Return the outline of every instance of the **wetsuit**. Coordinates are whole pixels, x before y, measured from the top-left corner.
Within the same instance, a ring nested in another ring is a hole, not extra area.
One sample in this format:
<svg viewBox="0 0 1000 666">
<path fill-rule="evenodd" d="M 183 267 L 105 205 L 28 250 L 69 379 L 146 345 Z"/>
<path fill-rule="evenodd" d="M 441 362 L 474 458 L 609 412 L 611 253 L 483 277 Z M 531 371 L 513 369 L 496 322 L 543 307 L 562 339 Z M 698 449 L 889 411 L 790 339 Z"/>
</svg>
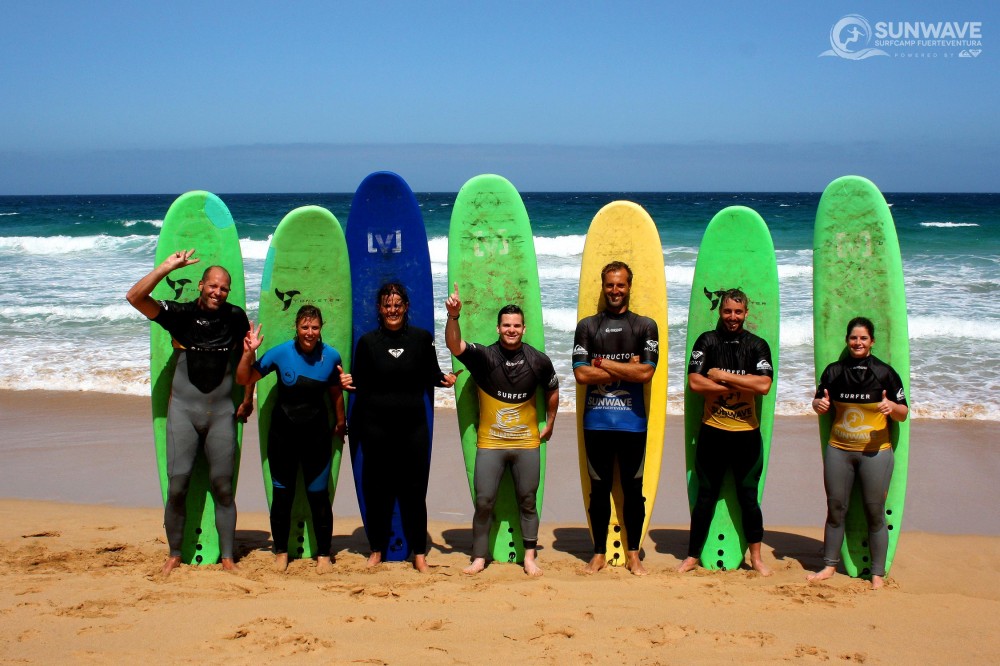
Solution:
<svg viewBox="0 0 1000 666">
<path fill-rule="evenodd" d="M 537 508 L 537 492 L 540 480 L 540 444 L 535 393 L 540 385 L 546 391 L 558 389 L 558 378 L 549 357 L 525 343 L 515 350 L 508 350 L 498 342 L 488 346 L 467 342 L 465 351 L 457 357 L 466 367 L 477 384 L 479 403 L 479 423 L 474 477 L 475 509 L 473 520 L 473 558 L 487 558 L 490 531 L 501 478 L 506 468 L 510 467 L 517 497 L 524 549 L 536 549 L 539 523 Z"/>
<path fill-rule="evenodd" d="M 350 435 L 359 439 L 364 459 L 362 474 L 362 491 L 366 506 L 366 528 L 372 552 L 384 552 L 388 549 L 394 503 L 398 500 L 403 533 L 414 553 L 424 555 L 427 549 L 427 522 L 426 495 L 429 472 L 431 434 L 428 426 L 425 400 L 430 399 L 433 387 L 440 387 L 444 377 L 437 360 L 433 337 L 428 331 L 412 326 L 407 326 L 396 332 L 381 327 L 365 334 L 358 341 L 353 359 L 352 376 L 356 392 L 351 410 Z"/>
<path fill-rule="evenodd" d="M 741 510 L 743 531 L 748 543 L 760 543 L 763 538 L 763 521 L 758 499 L 759 484 L 763 466 L 762 443 L 754 393 L 735 389 L 706 400 L 696 453 L 695 470 L 699 486 L 691 519 L 688 557 L 699 558 L 705 543 L 726 470 L 732 469 L 737 497 Z M 710 369 L 717 368 L 733 373 L 774 377 L 769 346 L 765 340 L 745 330 L 735 333 L 728 332 L 721 321 L 716 329 L 700 335 L 692 348 L 687 372 L 707 375 Z"/>
<path fill-rule="evenodd" d="M 888 545 L 888 532 L 885 520 L 885 500 L 894 467 L 894 458 L 887 417 L 877 410 L 884 390 L 895 403 L 906 405 L 907 401 L 900 377 L 890 366 L 870 355 L 863 359 L 847 358 L 831 364 L 824 370 L 815 398 L 821 399 L 827 390 L 831 404 L 830 413 L 832 419 L 830 437 L 824 456 L 824 483 L 827 495 L 828 511 L 824 539 L 824 561 L 827 566 L 836 566 L 840 561 L 840 549 L 845 535 L 845 519 L 855 478 L 859 478 L 868 526 L 872 575 L 884 576 Z"/>
<path fill-rule="evenodd" d="M 645 517 L 645 505 L 642 491 L 646 444 L 647 417 L 645 408 L 643 383 L 619 381 L 604 385 L 587 385 L 583 420 L 585 449 L 591 486 L 588 512 L 593 532 L 595 554 L 606 554 L 607 532 L 611 517 L 611 495 L 614 479 L 614 467 L 617 459 L 624 499 L 625 550 L 637 550 Z M 628 311 L 619 315 L 601 312 L 580 321 L 576 329 L 572 359 L 573 368 L 589 364 L 596 358 L 603 358 L 628 363 L 633 356 L 638 356 L 640 363 L 656 366 L 658 362 L 658 330 L 654 320 Z"/>
<path fill-rule="evenodd" d="M 236 518 L 233 484 L 236 442 L 232 368 L 249 326 L 245 311 L 226 302 L 216 311 L 203 310 L 194 302 L 158 301 L 161 309 L 154 321 L 170 333 L 174 340 L 176 363 L 168 409 L 166 450 L 168 485 L 164 522 L 171 556 L 181 556 L 186 515 L 185 501 L 195 459 L 199 448 L 203 446 L 208 465 L 211 490 L 215 503 L 216 528 L 219 534 L 220 556 L 225 559 L 233 558 Z"/>
<path fill-rule="evenodd" d="M 339 366 L 342 362 L 339 352 L 329 345 L 318 343 L 311 353 L 303 353 L 295 340 L 290 340 L 267 351 L 253 366 L 262 377 L 277 370 L 277 401 L 272 411 L 268 439 L 267 454 L 272 482 L 271 529 L 275 554 L 287 553 L 293 503 L 298 470 L 301 466 L 316 536 L 318 556 L 330 556 L 333 517 L 329 489 L 332 460 L 332 435 L 326 397 L 331 386 L 339 387 Z"/>
</svg>

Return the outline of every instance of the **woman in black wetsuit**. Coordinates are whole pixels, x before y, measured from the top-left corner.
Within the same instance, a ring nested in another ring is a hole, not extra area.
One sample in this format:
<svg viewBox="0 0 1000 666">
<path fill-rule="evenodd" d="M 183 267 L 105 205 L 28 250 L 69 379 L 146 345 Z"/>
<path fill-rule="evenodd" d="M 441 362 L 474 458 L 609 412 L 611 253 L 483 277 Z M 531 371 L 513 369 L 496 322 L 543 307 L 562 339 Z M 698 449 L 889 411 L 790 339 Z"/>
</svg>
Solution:
<svg viewBox="0 0 1000 666">
<path fill-rule="evenodd" d="M 826 366 L 811 406 L 818 415 L 830 413 L 832 422 L 829 441 L 824 454 L 824 483 L 827 495 L 828 511 L 824 539 L 824 568 L 806 578 L 813 582 L 828 579 L 835 574 L 845 533 L 845 521 L 855 477 L 859 480 L 868 524 L 871 561 L 872 589 L 880 589 L 884 584 L 888 544 L 888 533 L 885 521 L 885 500 L 893 470 L 894 459 L 888 420 L 902 422 L 908 417 L 908 405 L 900 377 L 893 368 L 870 353 L 875 340 L 874 325 L 868 318 L 857 317 L 848 322 L 846 340 L 849 356 Z"/>
<path fill-rule="evenodd" d="M 353 359 L 352 373 L 341 375 L 342 387 L 355 393 L 349 434 L 359 440 L 363 456 L 362 484 L 366 510 L 366 524 L 371 550 L 368 567 L 381 563 L 389 543 L 393 506 L 398 499 L 404 534 L 414 553 L 414 568 L 426 572 L 427 528 L 426 494 L 429 474 L 431 434 L 426 417 L 425 397 L 433 387 L 452 387 L 456 375 L 443 373 L 439 366 L 431 332 L 408 324 L 409 299 L 405 288 L 400 283 L 386 283 L 377 294 L 378 328 L 365 334 L 358 340 Z"/>
</svg>

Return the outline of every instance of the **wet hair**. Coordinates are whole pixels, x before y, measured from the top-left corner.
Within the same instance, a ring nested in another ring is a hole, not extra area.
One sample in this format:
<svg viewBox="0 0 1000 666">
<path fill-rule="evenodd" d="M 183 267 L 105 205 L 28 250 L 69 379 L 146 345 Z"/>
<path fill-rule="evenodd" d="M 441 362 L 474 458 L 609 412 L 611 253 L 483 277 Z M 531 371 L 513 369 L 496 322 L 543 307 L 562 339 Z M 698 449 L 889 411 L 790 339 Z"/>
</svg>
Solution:
<svg viewBox="0 0 1000 666">
<path fill-rule="evenodd" d="M 307 304 L 300 307 L 296 315 L 295 320 L 296 329 L 304 319 L 314 319 L 318 320 L 321 327 L 323 326 L 324 322 L 320 309 L 313 305 Z"/>
<path fill-rule="evenodd" d="M 393 295 L 397 295 L 400 297 L 402 304 L 408 307 L 409 303 L 409 299 L 407 291 L 404 285 L 399 282 L 387 282 L 381 286 L 376 295 L 376 312 L 378 324 L 381 328 L 384 324 L 381 310 L 381 306 L 386 298 Z M 404 329 L 408 324 L 408 310 L 403 316 L 403 323 Z"/>
<path fill-rule="evenodd" d="M 845 340 L 849 338 L 854 328 L 861 327 L 867 329 L 870 339 L 875 340 L 875 327 L 872 321 L 868 318 L 859 316 L 852 319 L 848 322 L 846 331 Z"/>
<path fill-rule="evenodd" d="M 497 320 L 497 325 L 499 326 L 504 315 L 520 315 L 523 324 L 525 319 L 523 311 L 517 304 L 507 304 L 498 311 Z"/>
<path fill-rule="evenodd" d="M 202 274 L 201 281 L 203 282 L 207 279 L 210 272 L 215 269 L 222 271 L 231 286 L 232 280 L 231 275 L 227 269 L 220 265 L 213 265 L 206 268 Z"/>
<path fill-rule="evenodd" d="M 629 266 L 625 263 L 620 261 L 613 261 L 604 266 L 601 272 L 601 282 L 603 286 L 607 272 L 624 270 L 627 274 L 627 281 L 630 286 L 632 283 L 633 277 L 633 273 Z"/>
<path fill-rule="evenodd" d="M 724 290 L 719 296 L 719 310 L 721 315 L 722 306 L 727 299 L 743 305 L 745 310 L 749 310 L 749 300 L 746 294 L 741 290 L 737 288 Z"/>
</svg>

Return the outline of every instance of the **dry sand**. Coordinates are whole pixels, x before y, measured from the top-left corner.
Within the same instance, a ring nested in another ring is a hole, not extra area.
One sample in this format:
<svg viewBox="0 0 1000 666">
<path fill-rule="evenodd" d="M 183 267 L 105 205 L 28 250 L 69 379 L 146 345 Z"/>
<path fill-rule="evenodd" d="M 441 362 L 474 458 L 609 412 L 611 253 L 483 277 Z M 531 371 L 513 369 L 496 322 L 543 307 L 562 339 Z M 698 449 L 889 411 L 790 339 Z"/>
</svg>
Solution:
<svg viewBox="0 0 1000 666">
<path fill-rule="evenodd" d="M 514 565 L 494 564 L 476 578 L 460 574 L 471 550 L 470 503 L 451 412 L 439 412 L 429 500 L 432 573 L 421 576 L 404 563 L 364 569 L 366 549 L 346 460 L 335 505 L 335 572 L 317 577 L 310 561 L 294 561 L 286 574 L 274 573 L 256 449 L 255 422 L 251 421 L 238 496 L 237 574 L 224 573 L 219 566 L 181 568 L 165 579 L 157 573 L 166 554 L 146 399 L 76 393 L 0 392 L 0 443 L 5 459 L 0 481 L 0 515 L 0 662 L 49 662 L 254 663 L 279 659 L 300 663 L 696 663 L 810 661 L 885 663 L 998 663 L 1000 651 L 995 619 L 1000 613 L 1000 549 L 995 425 L 986 422 L 924 421 L 914 424 L 909 497 L 902 535 L 887 589 L 871 593 L 866 583 L 839 575 L 824 584 L 806 584 L 804 574 L 820 566 L 823 501 L 815 421 L 807 418 L 779 419 L 765 502 L 765 557 L 776 573 L 768 579 L 749 571 L 673 573 L 686 547 L 686 516 L 678 418 L 668 419 L 667 449 L 653 525 L 644 546 L 644 563 L 652 574 L 641 580 L 618 568 L 589 577 L 579 574 L 590 547 L 577 476 L 572 415 L 562 415 L 552 446 L 539 550 L 545 577 L 530 580 Z"/>
</svg>

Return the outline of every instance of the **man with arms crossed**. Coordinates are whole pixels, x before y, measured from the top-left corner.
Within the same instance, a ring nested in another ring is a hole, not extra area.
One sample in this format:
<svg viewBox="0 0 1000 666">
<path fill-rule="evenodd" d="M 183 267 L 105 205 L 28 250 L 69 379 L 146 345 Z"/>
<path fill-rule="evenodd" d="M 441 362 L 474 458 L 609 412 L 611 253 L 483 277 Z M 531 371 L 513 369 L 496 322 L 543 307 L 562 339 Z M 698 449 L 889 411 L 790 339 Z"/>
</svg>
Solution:
<svg viewBox="0 0 1000 666">
<path fill-rule="evenodd" d="M 691 519 L 688 554 L 677 570 L 684 573 L 696 567 L 707 537 L 726 470 L 732 469 L 742 516 L 743 531 L 748 542 L 752 568 L 767 577 L 771 572 L 761 559 L 763 524 L 758 498 L 758 490 L 763 464 L 760 428 L 755 402 L 756 395 L 766 395 L 771 389 L 773 373 L 770 348 L 766 341 L 743 328 L 748 312 L 748 297 L 737 288 L 724 291 L 719 301 L 719 321 L 715 330 L 702 333 L 693 345 L 689 366 L 688 382 L 690 389 L 704 396 L 704 413 L 697 446 L 695 467 L 699 488 Z"/>
<path fill-rule="evenodd" d="M 232 398 L 234 363 L 242 352 L 242 341 L 250 326 L 244 310 L 227 302 L 231 284 L 230 274 L 222 266 L 212 266 L 206 269 L 198 285 L 199 295 L 194 302 L 157 301 L 149 296 L 159 282 L 173 271 L 199 262 L 192 250 L 174 252 L 128 291 L 126 298 L 138 311 L 168 331 L 172 335 L 176 361 L 167 417 L 167 461 L 168 487 L 164 521 L 170 553 L 161 570 L 166 575 L 180 564 L 186 516 L 186 499 L 193 466 L 199 448 L 203 446 L 209 469 L 222 567 L 227 570 L 235 569 L 233 550 L 235 538 L 236 510 L 232 481 L 235 463 L 236 439 L 235 418 L 245 421 L 252 411 L 253 387 L 248 387 L 243 402 L 234 413 Z"/>
<path fill-rule="evenodd" d="M 524 315 L 520 307 L 510 304 L 499 310 L 497 326 L 499 340 L 488 347 L 462 340 L 459 320 L 462 306 L 457 285 L 445 303 L 448 314 L 445 335 L 448 348 L 469 370 L 478 387 L 479 407 L 479 426 L 474 476 L 475 508 L 473 523 L 473 562 L 463 573 L 475 574 L 485 570 L 493 512 L 502 475 L 509 464 L 516 491 L 525 550 L 524 571 L 530 576 L 543 574 L 536 561 L 536 551 L 539 520 L 537 512 L 537 492 L 540 480 L 540 442 L 550 440 L 558 407 L 558 379 L 550 360 L 545 354 L 522 342 L 525 329 Z M 539 434 L 535 395 L 539 387 L 543 389 L 546 411 L 546 427 Z"/>
<path fill-rule="evenodd" d="M 625 548 L 627 555 L 626 567 L 635 575 L 647 575 L 639 557 L 639 542 L 645 517 L 645 508 L 642 490 L 646 447 L 647 425 L 643 385 L 652 380 L 658 360 L 658 330 L 655 321 L 628 310 L 633 273 L 626 263 L 615 261 L 602 268 L 602 287 L 606 308 L 595 315 L 582 319 L 576 329 L 572 359 L 574 374 L 577 382 L 587 387 L 583 419 L 584 441 L 591 486 L 589 513 L 594 539 L 594 555 L 583 571 L 593 574 L 605 568 L 607 536 L 611 515 L 611 496 L 615 463 L 617 459 L 624 498 Z"/>
</svg>

